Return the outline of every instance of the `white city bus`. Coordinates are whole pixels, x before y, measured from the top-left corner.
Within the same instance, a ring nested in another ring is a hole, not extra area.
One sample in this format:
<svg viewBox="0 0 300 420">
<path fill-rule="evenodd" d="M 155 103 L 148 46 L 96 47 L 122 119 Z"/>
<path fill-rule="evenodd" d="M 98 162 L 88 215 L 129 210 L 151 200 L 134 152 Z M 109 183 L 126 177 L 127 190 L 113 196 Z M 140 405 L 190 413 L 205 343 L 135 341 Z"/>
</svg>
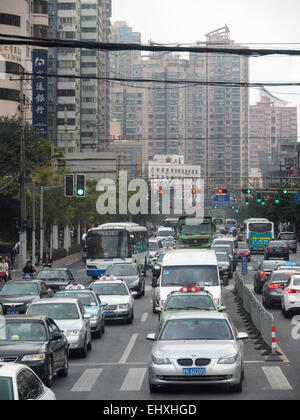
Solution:
<svg viewBox="0 0 300 420">
<path fill-rule="evenodd" d="M 241 228 L 243 236 L 243 241 L 246 241 L 248 243 L 251 252 L 264 252 L 265 247 L 267 246 L 268 242 L 274 239 L 274 223 L 264 218 L 251 218 L 243 221 Z"/>
<path fill-rule="evenodd" d="M 136 262 L 142 272 L 146 274 L 147 265 L 149 260 L 149 251 L 148 236 L 146 228 L 134 223 L 107 223 L 88 230 L 86 238 L 87 254 L 86 269 L 87 275 L 95 279 L 99 276 L 103 275 L 109 265 L 122 262 Z"/>
</svg>

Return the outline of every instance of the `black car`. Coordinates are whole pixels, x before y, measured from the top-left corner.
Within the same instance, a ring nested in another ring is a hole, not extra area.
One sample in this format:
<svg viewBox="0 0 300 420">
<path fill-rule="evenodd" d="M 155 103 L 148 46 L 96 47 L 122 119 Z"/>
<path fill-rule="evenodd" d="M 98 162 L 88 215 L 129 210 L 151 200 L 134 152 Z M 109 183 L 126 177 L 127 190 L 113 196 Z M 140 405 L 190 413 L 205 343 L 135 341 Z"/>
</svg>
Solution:
<svg viewBox="0 0 300 420">
<path fill-rule="evenodd" d="M 25 280 L 16 280 L 8 281 L 0 291 L 0 304 L 2 304 L 4 315 L 15 314 L 24 314 L 32 302 L 44 298 L 50 298 L 53 293 L 50 289 L 48 289 L 43 281 L 35 279 L 27 281 Z"/>
<path fill-rule="evenodd" d="M 42 280 L 46 285 L 48 287 L 51 289 L 55 292 L 62 290 L 67 286 L 74 281 L 74 278 L 72 272 L 67 268 L 47 268 L 40 270 L 36 278 Z"/>
<path fill-rule="evenodd" d="M 287 244 L 283 241 L 270 241 L 266 247 L 264 253 L 264 255 L 265 259 L 274 258 L 284 258 L 285 260 L 289 260 L 289 248 Z"/>
<path fill-rule="evenodd" d="M 257 293 L 261 293 L 262 291 L 263 286 L 265 283 L 269 278 L 274 270 L 276 270 L 279 266 L 284 264 L 284 261 L 280 260 L 262 260 L 256 267 L 256 271 L 254 275 L 254 291 Z"/>
<path fill-rule="evenodd" d="M 212 245 L 210 249 L 215 251 L 216 252 L 226 252 L 228 255 L 230 263 L 231 274 L 230 277 L 231 278 L 233 277 L 234 267 L 234 259 L 232 251 L 232 247 L 229 245 Z"/>
<path fill-rule="evenodd" d="M 69 356 L 68 343 L 64 334 L 58 327 L 52 319 L 44 316 L 10 315 L 5 317 L 5 324 L 0 335 L 0 360 L 4 362 L 9 362 L 22 363 L 28 366 L 42 379 L 46 386 L 52 387 L 54 375 L 65 377 L 68 375 L 68 366 Z"/>
<path fill-rule="evenodd" d="M 273 271 L 270 278 L 264 285 L 262 291 L 262 302 L 264 307 L 268 309 L 274 306 L 281 306 L 281 298 L 282 290 L 286 285 L 289 279 L 293 274 L 299 273 L 290 269 L 285 270 L 281 270 Z"/>
<path fill-rule="evenodd" d="M 145 292 L 145 279 L 144 275 L 140 271 L 138 265 L 135 263 L 116 263 L 107 267 L 107 268 L 104 274 L 106 276 L 113 276 L 119 279 L 124 280 L 128 287 L 130 291 L 134 291 L 138 293 L 138 297 L 144 296 Z"/>
</svg>

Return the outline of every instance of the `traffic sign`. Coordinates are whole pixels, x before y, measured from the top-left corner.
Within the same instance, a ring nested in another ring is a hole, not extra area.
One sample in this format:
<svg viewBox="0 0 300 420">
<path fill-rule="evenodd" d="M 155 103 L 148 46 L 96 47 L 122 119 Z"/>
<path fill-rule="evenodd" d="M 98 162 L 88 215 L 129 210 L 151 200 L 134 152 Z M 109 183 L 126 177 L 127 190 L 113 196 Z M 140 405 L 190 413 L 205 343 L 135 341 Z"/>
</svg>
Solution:
<svg viewBox="0 0 300 420">
<path fill-rule="evenodd" d="M 217 207 L 230 207 L 230 195 L 228 194 L 218 194 L 213 197 L 213 205 Z"/>
<path fill-rule="evenodd" d="M 294 196 L 294 203 L 298 204 L 299 202 L 300 204 L 300 193 L 295 193 Z"/>
<path fill-rule="evenodd" d="M 242 275 L 247 275 L 247 257 L 242 255 L 241 257 L 242 267 Z"/>
</svg>

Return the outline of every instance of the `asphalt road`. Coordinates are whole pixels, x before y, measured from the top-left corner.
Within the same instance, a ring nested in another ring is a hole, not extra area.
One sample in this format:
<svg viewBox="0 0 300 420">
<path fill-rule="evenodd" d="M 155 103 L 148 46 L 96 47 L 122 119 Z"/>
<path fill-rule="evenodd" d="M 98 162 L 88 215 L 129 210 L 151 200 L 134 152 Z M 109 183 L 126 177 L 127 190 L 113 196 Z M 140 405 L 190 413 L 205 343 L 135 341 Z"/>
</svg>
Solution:
<svg viewBox="0 0 300 420">
<path fill-rule="evenodd" d="M 282 351 L 282 361 L 274 362 L 267 361 L 267 356 L 262 356 L 262 351 L 257 349 L 253 339 L 245 340 L 245 377 L 242 393 L 233 393 L 215 386 L 189 387 L 174 388 L 159 393 L 151 394 L 148 389 L 147 360 L 151 349 L 152 343 L 145 339 L 147 333 L 158 332 L 158 316 L 152 312 L 151 298 L 152 292 L 150 271 L 146 279 L 146 292 L 144 297 L 135 300 L 135 319 L 131 325 L 115 322 L 107 323 L 105 333 L 102 338 L 93 340 L 93 347 L 86 359 L 72 357 L 70 361 L 68 378 L 55 378 L 53 389 L 58 400 L 101 400 L 103 405 L 110 401 L 125 400 L 131 405 L 135 401 L 146 400 L 150 402 L 154 400 L 162 400 L 171 403 L 178 401 L 219 399 L 244 400 L 264 400 L 299 399 L 300 391 L 300 378 L 299 341 L 292 338 L 291 331 L 293 327 L 291 320 L 283 318 L 279 309 L 271 309 L 275 319 L 277 343 Z M 233 281 L 231 280 L 229 286 L 223 289 L 223 304 L 227 305 L 227 310 L 239 331 L 246 331 L 244 322 L 237 311 L 237 305 L 233 298 Z M 76 279 L 87 286 L 91 280 L 86 276 L 82 262 L 78 262 L 70 266 Z M 255 261 L 263 257 L 257 255 L 252 258 L 246 280 L 250 288 L 253 284 L 253 270 Z M 298 253 L 294 259 L 300 263 L 300 257 Z"/>
</svg>

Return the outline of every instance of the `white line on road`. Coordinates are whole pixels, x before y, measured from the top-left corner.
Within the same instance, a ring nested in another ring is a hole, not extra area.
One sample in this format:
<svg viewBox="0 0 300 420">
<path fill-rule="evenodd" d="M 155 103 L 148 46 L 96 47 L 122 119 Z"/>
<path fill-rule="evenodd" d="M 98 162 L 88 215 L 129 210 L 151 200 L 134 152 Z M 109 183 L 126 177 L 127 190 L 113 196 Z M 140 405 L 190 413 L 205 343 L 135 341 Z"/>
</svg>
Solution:
<svg viewBox="0 0 300 420">
<path fill-rule="evenodd" d="M 148 317 L 148 312 L 144 312 L 146 313 L 143 313 L 141 320 L 141 322 L 146 322 L 146 321 Z"/>
<path fill-rule="evenodd" d="M 136 334 L 135 332 L 131 337 L 123 354 L 120 360 L 119 359 L 119 364 L 125 364 L 130 353 L 133 347 L 138 336 L 137 332 Z"/>
<path fill-rule="evenodd" d="M 101 373 L 103 370 L 103 368 L 99 368 L 97 369 L 86 369 L 74 385 L 71 391 L 76 392 L 81 392 L 86 391 L 84 392 L 90 391 L 93 386 Z"/>
<path fill-rule="evenodd" d="M 120 389 L 120 391 L 139 391 L 141 387 L 145 374 L 147 370 L 146 368 L 130 368 L 128 372 Z"/>
<path fill-rule="evenodd" d="M 283 390 L 291 390 L 292 388 L 290 384 L 280 368 L 281 367 L 275 366 L 263 366 L 262 368 L 270 384 L 272 389 Z"/>
</svg>

